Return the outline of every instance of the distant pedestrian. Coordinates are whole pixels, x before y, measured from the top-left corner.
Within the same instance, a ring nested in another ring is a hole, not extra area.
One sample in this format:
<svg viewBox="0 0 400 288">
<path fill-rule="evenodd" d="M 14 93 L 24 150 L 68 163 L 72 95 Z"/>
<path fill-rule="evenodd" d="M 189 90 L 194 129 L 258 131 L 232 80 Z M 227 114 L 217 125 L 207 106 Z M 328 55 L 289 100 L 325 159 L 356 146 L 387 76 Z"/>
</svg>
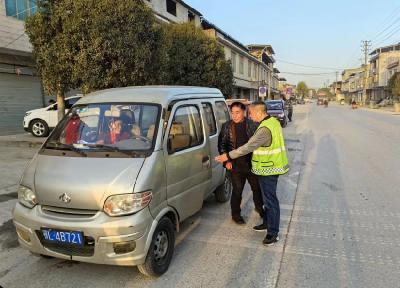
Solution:
<svg viewBox="0 0 400 288">
<path fill-rule="evenodd" d="M 288 116 L 289 122 L 292 122 L 293 109 L 293 105 L 292 100 L 288 100 L 287 103 Z"/>
<path fill-rule="evenodd" d="M 249 139 L 248 143 L 230 152 L 216 157 L 215 160 L 222 163 L 227 161 L 231 161 L 248 154 L 253 153 L 252 158 L 252 172 L 257 175 L 260 184 L 263 197 L 265 211 L 262 225 L 253 226 L 253 229 L 257 231 L 263 231 L 267 230 L 267 234 L 263 242 L 264 245 L 271 245 L 279 240 L 280 209 L 279 202 L 276 194 L 278 179 L 279 175 L 286 174 L 289 170 L 288 160 L 281 126 L 278 120 L 268 115 L 266 104 L 262 101 L 254 102 L 250 107 L 250 116 L 253 121 L 260 123 L 255 134 Z"/>
<path fill-rule="evenodd" d="M 263 203 L 261 191 L 258 180 L 256 175 L 251 172 L 251 153 L 230 161 L 226 161 L 224 165 L 227 170 L 231 172 L 231 177 L 233 189 L 231 199 L 231 210 L 232 220 L 238 224 L 245 224 L 245 221 L 241 214 L 241 207 L 242 195 L 246 180 L 248 181 L 252 190 L 255 209 L 262 218 L 263 216 Z M 246 107 L 242 102 L 235 102 L 230 105 L 232 119 L 223 124 L 218 141 L 218 149 L 221 154 L 229 152 L 247 143 L 249 139 L 253 136 L 257 128 L 257 124 L 245 117 Z"/>
</svg>

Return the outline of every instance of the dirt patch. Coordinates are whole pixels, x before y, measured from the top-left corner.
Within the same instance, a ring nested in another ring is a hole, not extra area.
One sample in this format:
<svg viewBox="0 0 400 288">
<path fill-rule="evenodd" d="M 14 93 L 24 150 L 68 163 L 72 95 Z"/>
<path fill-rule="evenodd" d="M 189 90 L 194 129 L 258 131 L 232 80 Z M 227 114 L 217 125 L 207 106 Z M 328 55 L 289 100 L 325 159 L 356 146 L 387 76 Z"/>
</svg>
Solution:
<svg viewBox="0 0 400 288">
<path fill-rule="evenodd" d="M 10 220 L 4 223 L 0 226 L 0 242 L 1 250 L 16 248 L 19 246 L 18 237 L 16 233 L 15 228 L 11 219 Z"/>
</svg>

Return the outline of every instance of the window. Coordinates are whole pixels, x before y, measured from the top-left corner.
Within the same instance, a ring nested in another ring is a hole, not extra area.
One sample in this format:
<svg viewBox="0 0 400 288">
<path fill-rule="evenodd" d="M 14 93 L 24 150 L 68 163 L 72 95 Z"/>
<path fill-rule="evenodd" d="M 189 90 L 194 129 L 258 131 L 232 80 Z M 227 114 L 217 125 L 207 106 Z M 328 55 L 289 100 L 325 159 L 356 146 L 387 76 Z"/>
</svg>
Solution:
<svg viewBox="0 0 400 288">
<path fill-rule="evenodd" d="M 236 53 L 232 52 L 231 53 L 231 58 L 232 66 L 232 70 L 235 74 L 236 70 Z"/>
<path fill-rule="evenodd" d="M 216 107 L 216 112 L 218 124 L 219 128 L 221 128 L 223 124 L 230 120 L 230 115 L 227 107 L 225 102 L 219 101 L 215 103 Z"/>
<path fill-rule="evenodd" d="M 248 77 L 252 78 L 251 77 L 252 71 L 252 65 L 253 63 L 252 62 L 248 60 Z"/>
<path fill-rule="evenodd" d="M 188 14 L 188 18 L 189 22 L 194 22 L 195 20 L 195 16 L 193 12 L 189 11 Z"/>
<path fill-rule="evenodd" d="M 198 107 L 191 105 L 179 107 L 176 111 L 173 120 L 169 133 L 168 140 L 168 149 L 169 153 L 172 153 L 200 145 L 204 142 L 204 136 L 201 122 L 201 118 L 200 113 Z"/>
<path fill-rule="evenodd" d="M 129 103 L 127 104 L 117 103 L 119 104 L 90 104 L 76 105 L 72 107 L 67 115 L 57 126 L 46 143 L 45 148 L 50 149 L 68 149 L 72 150 L 79 149 L 86 152 L 111 151 L 148 151 L 153 148 L 159 115 L 161 110 L 159 106 L 154 104 Z M 145 120 L 142 116 L 141 120 L 135 116 L 137 110 L 139 115 L 147 114 Z M 73 146 L 64 148 L 64 144 Z"/>
<path fill-rule="evenodd" d="M 239 73 L 243 75 L 244 73 L 244 57 L 242 56 L 240 56 L 239 71 Z"/>
<path fill-rule="evenodd" d="M 21 20 L 24 20 L 29 16 L 33 15 L 37 10 L 36 0 L 5 0 L 6 8 L 6 15 L 12 17 L 14 17 Z"/>
<path fill-rule="evenodd" d="M 81 97 L 75 97 L 77 98 L 72 98 L 68 100 L 65 101 L 65 107 L 66 109 L 70 109 L 80 98 Z"/>
<path fill-rule="evenodd" d="M 215 135 L 217 132 L 216 124 L 214 115 L 211 103 L 202 103 L 207 125 L 209 133 L 209 135 Z"/>
<path fill-rule="evenodd" d="M 177 16 L 177 11 L 176 2 L 172 0 L 166 0 L 166 2 L 167 12 L 175 16 Z"/>
</svg>

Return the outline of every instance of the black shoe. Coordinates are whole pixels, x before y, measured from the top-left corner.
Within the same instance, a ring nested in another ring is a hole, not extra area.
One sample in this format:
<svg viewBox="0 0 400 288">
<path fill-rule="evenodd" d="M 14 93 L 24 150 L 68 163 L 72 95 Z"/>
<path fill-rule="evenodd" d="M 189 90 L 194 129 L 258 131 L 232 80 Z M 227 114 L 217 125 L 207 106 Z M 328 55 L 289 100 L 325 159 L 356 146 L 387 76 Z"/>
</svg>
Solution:
<svg viewBox="0 0 400 288">
<path fill-rule="evenodd" d="M 263 241 L 263 244 L 267 246 L 270 246 L 279 241 L 279 236 L 277 235 L 268 235 L 267 233 L 267 235 Z"/>
<path fill-rule="evenodd" d="M 237 224 L 242 225 L 246 224 L 245 221 L 242 216 L 237 216 L 239 217 L 232 217 L 232 220 Z"/>
<path fill-rule="evenodd" d="M 254 230 L 258 232 L 263 232 L 267 230 L 267 226 L 264 224 L 259 224 L 261 225 L 254 226 L 253 229 Z"/>
</svg>

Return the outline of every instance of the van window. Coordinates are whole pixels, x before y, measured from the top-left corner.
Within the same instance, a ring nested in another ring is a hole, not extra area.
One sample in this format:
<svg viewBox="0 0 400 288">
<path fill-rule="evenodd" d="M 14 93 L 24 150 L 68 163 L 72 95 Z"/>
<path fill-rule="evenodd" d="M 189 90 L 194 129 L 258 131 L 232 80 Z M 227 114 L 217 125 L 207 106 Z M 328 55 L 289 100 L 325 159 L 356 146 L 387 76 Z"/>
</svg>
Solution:
<svg viewBox="0 0 400 288">
<path fill-rule="evenodd" d="M 201 116 L 198 107 L 193 105 L 186 105 L 178 108 L 175 113 L 171 127 L 169 132 L 168 141 L 168 150 L 170 154 L 176 151 L 180 151 L 189 148 L 202 144 L 204 140 L 204 137 L 201 120 Z"/>
<path fill-rule="evenodd" d="M 219 102 L 215 102 L 216 108 L 217 119 L 219 128 L 221 128 L 223 124 L 230 120 L 230 115 L 225 102 L 221 101 L 217 101 Z"/>
<path fill-rule="evenodd" d="M 205 114 L 205 119 L 208 127 L 209 133 L 209 135 L 215 135 L 217 132 L 216 124 L 214 115 L 211 103 L 202 103 L 204 112 Z"/>
</svg>

